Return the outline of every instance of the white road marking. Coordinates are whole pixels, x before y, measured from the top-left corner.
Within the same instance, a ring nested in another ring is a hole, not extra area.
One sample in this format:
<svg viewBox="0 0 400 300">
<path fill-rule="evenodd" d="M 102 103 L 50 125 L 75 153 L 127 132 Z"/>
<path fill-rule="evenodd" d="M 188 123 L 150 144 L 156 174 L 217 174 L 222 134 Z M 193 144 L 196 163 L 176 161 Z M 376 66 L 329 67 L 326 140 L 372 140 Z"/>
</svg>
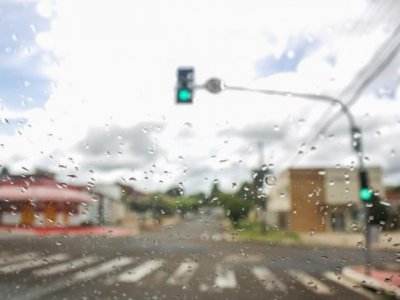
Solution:
<svg viewBox="0 0 400 300">
<path fill-rule="evenodd" d="M 235 288 L 237 285 L 236 277 L 234 272 L 226 266 L 221 264 L 217 264 L 216 267 L 216 276 L 214 284 L 215 287 L 224 289 L 225 288 Z"/>
<path fill-rule="evenodd" d="M 184 285 L 188 283 L 191 279 L 198 267 L 198 263 L 197 263 L 193 261 L 188 261 L 180 264 L 173 274 L 167 281 L 168 284 L 175 285 Z"/>
<path fill-rule="evenodd" d="M 59 253 L 60 254 L 55 254 L 48 257 L 39 257 L 33 260 L 31 260 L 20 262 L 13 264 L 0 267 L 0 273 L 6 273 L 19 272 L 23 270 L 30 269 L 44 265 L 45 265 L 62 261 L 68 259 L 68 255 L 67 254 Z"/>
<path fill-rule="evenodd" d="M 2 257 L 0 260 L 0 265 L 6 265 L 21 261 L 28 260 L 35 258 L 39 255 L 38 254 L 34 252 L 27 252 L 29 253 L 25 253 L 12 256 Z"/>
<path fill-rule="evenodd" d="M 340 285 L 344 286 L 352 291 L 364 296 L 368 299 L 376 299 L 376 294 L 372 292 L 369 292 L 361 286 L 358 286 L 353 282 L 342 276 L 339 277 L 332 272 L 326 272 L 322 275 L 326 278 Z"/>
<path fill-rule="evenodd" d="M 10 298 L 9 300 L 25 300 L 28 294 L 30 300 L 39 300 L 44 298 L 50 294 L 52 294 L 64 289 L 69 288 L 75 284 L 88 280 L 92 279 L 115 270 L 125 265 L 132 263 L 136 259 L 127 257 L 119 257 L 106 262 L 96 266 L 86 269 L 80 270 L 74 273 L 63 278 L 49 283 L 45 285 L 41 285 L 27 290 L 20 294 Z"/>
<path fill-rule="evenodd" d="M 297 270 L 289 270 L 288 272 L 291 277 L 292 277 L 300 283 L 314 292 L 318 294 L 330 295 L 332 292 L 329 287 L 320 281 L 304 272 Z"/>
<path fill-rule="evenodd" d="M 118 281 L 127 282 L 137 282 L 139 281 L 146 276 L 150 274 L 161 267 L 162 266 L 164 261 L 162 260 L 149 260 L 138 266 L 119 275 L 117 279 Z"/>
<path fill-rule="evenodd" d="M 73 282 L 77 282 L 81 280 L 85 280 L 92 279 L 115 270 L 116 269 L 129 264 L 135 261 L 135 259 L 134 258 L 126 257 L 119 257 L 117 258 L 116 258 L 96 266 L 76 272 L 73 276 Z"/>
<path fill-rule="evenodd" d="M 275 290 L 279 290 L 285 292 L 286 292 L 287 288 L 268 268 L 260 266 L 256 266 L 252 267 L 251 271 L 258 280 L 262 283 L 266 290 L 270 291 Z"/>
<path fill-rule="evenodd" d="M 79 258 L 68 262 L 55 265 L 33 271 L 34 276 L 47 276 L 62 273 L 69 271 L 75 270 L 81 267 L 87 266 L 94 263 L 99 261 L 100 259 L 99 257 L 93 256 L 89 256 L 87 257 Z"/>
</svg>

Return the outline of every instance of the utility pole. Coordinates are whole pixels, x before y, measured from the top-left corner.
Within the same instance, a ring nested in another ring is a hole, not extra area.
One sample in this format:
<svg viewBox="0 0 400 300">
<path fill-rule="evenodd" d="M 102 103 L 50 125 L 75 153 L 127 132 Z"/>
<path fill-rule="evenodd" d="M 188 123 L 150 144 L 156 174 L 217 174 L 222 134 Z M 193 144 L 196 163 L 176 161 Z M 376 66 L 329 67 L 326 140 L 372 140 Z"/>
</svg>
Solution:
<svg viewBox="0 0 400 300">
<path fill-rule="evenodd" d="M 364 156 L 364 153 L 362 145 L 362 133 L 360 128 L 356 124 L 353 116 L 347 105 L 338 99 L 330 96 L 304 93 L 299 93 L 287 91 L 283 91 L 264 89 L 257 89 L 233 86 L 227 86 L 221 79 L 215 78 L 211 78 L 201 87 L 212 93 L 216 94 L 226 90 L 252 92 L 261 93 L 269 95 L 286 96 L 290 96 L 334 104 L 338 104 L 341 108 L 341 110 L 347 118 L 349 122 L 349 128 L 351 140 L 351 145 L 353 150 L 357 156 L 359 167 L 358 171 L 360 187 L 359 193 L 360 199 L 364 204 L 365 222 L 365 268 L 366 274 L 370 274 L 371 262 L 371 256 L 370 252 L 371 244 L 371 232 L 369 216 L 371 204 L 369 202 L 373 197 L 372 191 L 371 191 L 368 177 L 363 160 Z"/>
</svg>

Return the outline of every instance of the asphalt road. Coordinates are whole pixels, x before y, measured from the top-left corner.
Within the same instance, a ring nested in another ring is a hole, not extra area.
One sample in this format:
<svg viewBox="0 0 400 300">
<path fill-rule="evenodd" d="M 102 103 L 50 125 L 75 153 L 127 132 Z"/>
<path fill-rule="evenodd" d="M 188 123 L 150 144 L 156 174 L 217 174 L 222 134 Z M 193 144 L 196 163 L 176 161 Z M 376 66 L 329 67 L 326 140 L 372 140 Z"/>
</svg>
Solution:
<svg viewBox="0 0 400 300">
<path fill-rule="evenodd" d="M 240 299 L 379 299 L 381 297 L 354 285 L 340 277 L 340 269 L 347 265 L 362 264 L 363 250 L 331 248 L 314 248 L 303 246 L 275 246 L 262 243 L 245 243 L 222 240 L 222 221 L 203 216 L 199 219 L 182 223 L 173 227 L 132 237 L 93 236 L 81 237 L 46 237 L 4 236 L 0 238 L 0 298 L 17 300 L 34 299 Z M 394 263 L 395 253 L 385 252 L 374 252 L 374 263 Z"/>
</svg>

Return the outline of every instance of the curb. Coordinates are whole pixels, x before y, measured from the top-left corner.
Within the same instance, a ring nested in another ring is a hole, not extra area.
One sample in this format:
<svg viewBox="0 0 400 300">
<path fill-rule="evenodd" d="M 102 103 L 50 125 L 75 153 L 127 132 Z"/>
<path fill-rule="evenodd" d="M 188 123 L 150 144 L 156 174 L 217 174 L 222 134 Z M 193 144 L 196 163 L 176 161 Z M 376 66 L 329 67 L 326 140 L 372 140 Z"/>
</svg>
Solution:
<svg viewBox="0 0 400 300">
<path fill-rule="evenodd" d="M 78 227 L 76 228 L 0 228 L 0 233 L 8 233 L 7 236 L 13 235 L 18 236 L 56 236 L 60 235 L 75 236 L 86 236 L 90 235 L 99 236 L 107 236 L 111 237 L 124 236 L 132 236 L 138 234 L 138 231 L 130 228 L 118 227 Z"/>
<path fill-rule="evenodd" d="M 354 270 L 355 266 L 350 267 L 344 267 L 342 270 L 342 275 L 347 278 L 362 286 L 370 288 L 374 290 L 382 291 L 388 294 L 393 295 L 400 298 L 400 288 L 393 284 L 389 281 L 387 282 L 375 279 L 375 278 Z"/>
</svg>

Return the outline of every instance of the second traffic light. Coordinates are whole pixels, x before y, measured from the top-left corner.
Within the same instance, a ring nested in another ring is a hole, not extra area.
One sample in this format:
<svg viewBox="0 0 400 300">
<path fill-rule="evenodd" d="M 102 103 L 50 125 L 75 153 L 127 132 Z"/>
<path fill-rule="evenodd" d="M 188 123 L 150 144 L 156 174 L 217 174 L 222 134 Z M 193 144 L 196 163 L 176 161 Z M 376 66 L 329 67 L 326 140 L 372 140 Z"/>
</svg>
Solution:
<svg viewBox="0 0 400 300">
<path fill-rule="evenodd" d="M 359 193 L 361 200 L 365 202 L 370 201 L 373 197 L 373 192 L 370 190 L 368 182 L 368 176 L 366 171 L 364 170 L 359 172 L 361 173 L 359 174 L 360 178 L 360 189 Z"/>
<path fill-rule="evenodd" d="M 176 99 L 177 103 L 192 103 L 193 101 L 194 89 L 194 69 L 192 68 L 179 68 L 177 72 L 177 82 Z"/>
</svg>

